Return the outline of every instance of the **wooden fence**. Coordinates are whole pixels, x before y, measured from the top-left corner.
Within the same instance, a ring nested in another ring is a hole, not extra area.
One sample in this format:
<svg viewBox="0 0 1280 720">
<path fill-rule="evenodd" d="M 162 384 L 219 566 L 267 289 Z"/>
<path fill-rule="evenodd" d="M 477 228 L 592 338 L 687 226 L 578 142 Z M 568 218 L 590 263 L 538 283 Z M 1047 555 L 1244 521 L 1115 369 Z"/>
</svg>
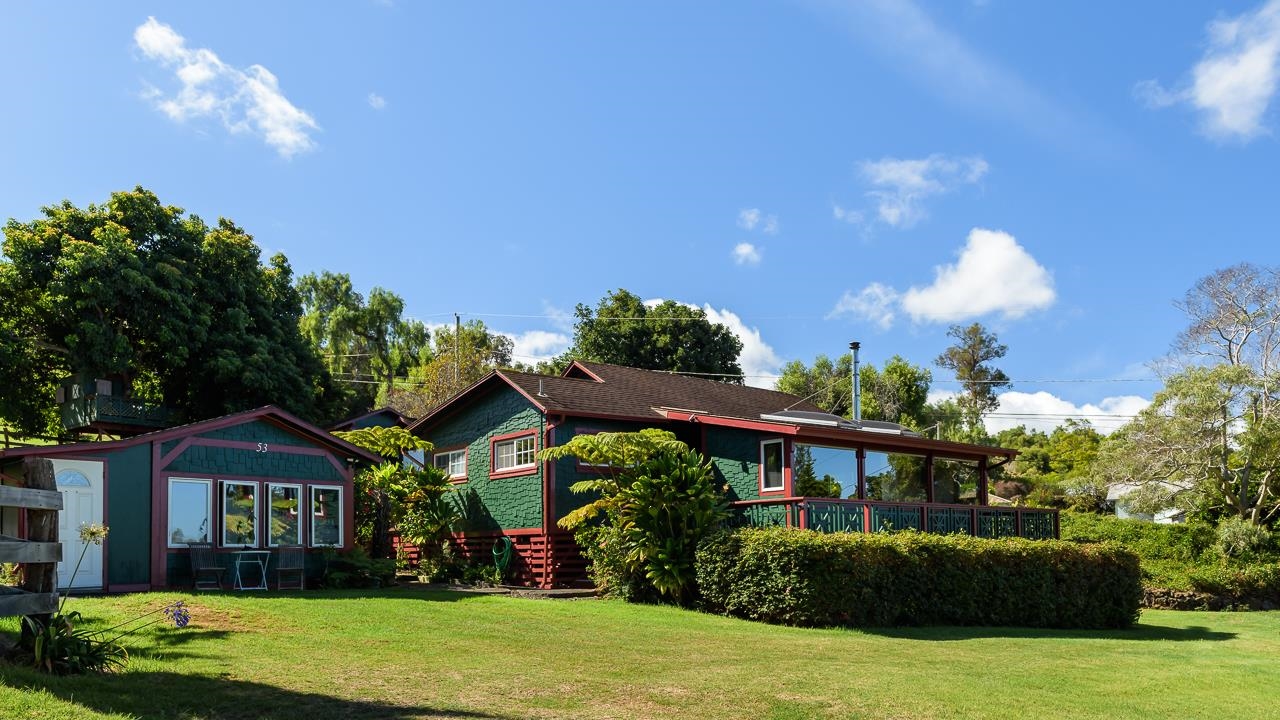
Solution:
<svg viewBox="0 0 1280 720">
<path fill-rule="evenodd" d="M 57 610 L 58 598 L 56 580 L 57 565 L 61 558 L 61 545 L 58 541 L 58 513 L 63 507 L 62 495 L 57 491 L 52 464 L 48 459 L 26 458 L 24 466 L 25 487 L 0 485 L 0 509 L 7 507 L 18 508 L 25 513 L 25 538 L 0 534 L 0 562 L 21 564 L 21 587 L 0 586 L 0 616 L 26 615 L 45 616 Z"/>
</svg>

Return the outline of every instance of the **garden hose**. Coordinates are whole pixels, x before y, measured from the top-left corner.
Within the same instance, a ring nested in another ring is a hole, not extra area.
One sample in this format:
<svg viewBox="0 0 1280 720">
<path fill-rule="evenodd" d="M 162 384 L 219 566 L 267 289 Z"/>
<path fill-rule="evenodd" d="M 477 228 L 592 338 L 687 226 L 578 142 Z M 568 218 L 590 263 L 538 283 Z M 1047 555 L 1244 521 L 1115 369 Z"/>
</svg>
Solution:
<svg viewBox="0 0 1280 720">
<path fill-rule="evenodd" d="M 498 572 L 500 577 L 505 577 L 505 573 L 511 558 L 513 545 L 509 538 L 502 536 L 495 541 L 492 552 L 494 560 L 494 565 Z"/>
</svg>

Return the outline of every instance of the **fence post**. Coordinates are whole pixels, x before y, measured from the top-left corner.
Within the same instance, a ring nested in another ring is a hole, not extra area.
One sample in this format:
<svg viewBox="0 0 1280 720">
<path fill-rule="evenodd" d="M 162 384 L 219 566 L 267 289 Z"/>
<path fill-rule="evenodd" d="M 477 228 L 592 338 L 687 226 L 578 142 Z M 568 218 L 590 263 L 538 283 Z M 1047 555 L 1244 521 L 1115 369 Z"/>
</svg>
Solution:
<svg viewBox="0 0 1280 720">
<path fill-rule="evenodd" d="M 30 508 L 25 511 L 27 515 L 27 542 L 58 543 L 58 511 Z M 49 563 L 29 563 L 24 566 L 22 589 L 28 592 L 38 594 L 57 592 L 56 576 L 57 562 Z M 24 460 L 24 477 L 26 488 L 45 490 L 57 490 L 52 462 L 48 459 L 31 457 Z M 46 626 L 52 617 L 47 613 L 30 616 Z M 28 633 L 25 623 L 22 632 L 25 637 Z"/>
</svg>

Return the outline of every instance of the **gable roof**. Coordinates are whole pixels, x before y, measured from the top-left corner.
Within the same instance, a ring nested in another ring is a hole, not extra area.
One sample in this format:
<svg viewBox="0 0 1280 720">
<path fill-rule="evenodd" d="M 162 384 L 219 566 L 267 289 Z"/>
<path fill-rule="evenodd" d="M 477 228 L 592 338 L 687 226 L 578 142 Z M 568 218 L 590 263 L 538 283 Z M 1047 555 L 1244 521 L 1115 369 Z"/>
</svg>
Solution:
<svg viewBox="0 0 1280 720">
<path fill-rule="evenodd" d="M 576 361 L 559 377 L 507 370 L 494 371 L 432 411 L 411 426 L 410 430 L 430 424 L 432 420 L 446 414 L 463 398 L 479 391 L 481 386 L 503 383 L 517 390 L 542 412 L 547 414 L 625 419 L 660 422 L 669 419 L 664 409 L 759 421 L 760 416 L 788 409 L 822 412 L 817 406 L 786 393 L 663 372 L 600 363 Z"/>
<path fill-rule="evenodd" d="M 339 454 L 376 464 L 383 461 L 379 456 L 339 438 L 312 424 L 274 405 L 263 407 L 147 433 L 120 440 L 100 442 L 86 442 L 47 446 L 31 446 L 0 450 L 0 459 L 27 456 L 61 456 L 126 448 L 147 443 L 178 438 L 261 419 L 309 439 Z"/>
<path fill-rule="evenodd" d="M 414 420 L 405 416 L 390 406 L 380 408 L 355 416 L 346 419 L 330 427 L 329 432 L 354 430 L 356 423 L 379 416 L 384 416 L 391 420 L 397 427 L 408 427 Z"/>
</svg>

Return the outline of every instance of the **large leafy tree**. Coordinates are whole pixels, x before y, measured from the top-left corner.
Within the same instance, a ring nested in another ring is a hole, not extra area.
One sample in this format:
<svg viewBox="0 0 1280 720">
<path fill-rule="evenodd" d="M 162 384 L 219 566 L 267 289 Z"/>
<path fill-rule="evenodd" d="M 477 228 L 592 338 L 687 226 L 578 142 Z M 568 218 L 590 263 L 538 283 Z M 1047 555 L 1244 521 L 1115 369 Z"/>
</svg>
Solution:
<svg viewBox="0 0 1280 720">
<path fill-rule="evenodd" d="M 966 327 L 958 325 L 952 326 L 946 334 L 956 342 L 937 357 L 934 363 L 939 367 L 951 370 L 961 385 L 962 393 L 957 401 L 962 411 L 966 426 L 972 431 L 980 427 L 982 415 L 998 406 L 997 390 L 1011 386 L 1011 382 L 1004 372 L 990 365 L 991 361 L 1000 359 L 1007 354 L 1007 346 L 999 342 L 995 334 L 988 331 L 979 323 L 974 323 Z"/>
<path fill-rule="evenodd" d="M 708 374 L 730 382 L 741 383 L 741 367 L 738 361 L 743 346 L 738 337 L 725 325 L 711 322 L 702 309 L 669 300 L 650 306 L 633 293 L 621 289 L 608 293 L 594 309 L 584 304 L 577 304 L 574 343 L 560 359 L 561 364 L 577 359 L 617 364 L 645 369 Z"/>
<path fill-rule="evenodd" d="M 326 272 L 309 274 L 298 279 L 298 291 L 302 299 L 304 312 L 300 320 L 302 331 L 316 352 L 324 358 L 331 373 L 345 385 L 344 394 L 348 413 L 353 414 L 369 410 L 380 399 L 385 399 L 410 370 L 428 362 L 431 357 L 430 334 L 424 322 L 404 317 L 404 300 L 395 293 L 379 287 L 372 288 L 367 297 L 355 291 L 349 275 Z"/>
<path fill-rule="evenodd" d="M 1280 516 L 1280 268 L 1241 264 L 1216 271 L 1198 281 L 1178 305 L 1188 316 L 1189 326 L 1178 336 L 1169 365 L 1175 369 L 1149 407 L 1106 442 L 1097 468 L 1102 481 L 1138 483 L 1148 500 L 1172 501 L 1208 517 L 1234 516 L 1256 525 L 1274 523 Z"/>
<path fill-rule="evenodd" d="M 287 260 L 279 254 L 263 267 L 254 238 L 225 218 L 213 227 L 176 207 L 163 205 L 152 192 L 138 188 L 113 194 L 107 204 L 78 208 L 68 202 L 43 209 L 43 217 L 26 223 L 12 220 L 5 226 L 4 262 L 0 262 L 0 393 L 0 417 L 30 432 L 53 427 L 53 380 L 74 373 L 120 378 L 126 397 L 161 401 L 193 420 L 273 402 L 313 419 L 325 415 L 328 385 L 323 369 L 298 334 L 299 306 Z"/>
</svg>

